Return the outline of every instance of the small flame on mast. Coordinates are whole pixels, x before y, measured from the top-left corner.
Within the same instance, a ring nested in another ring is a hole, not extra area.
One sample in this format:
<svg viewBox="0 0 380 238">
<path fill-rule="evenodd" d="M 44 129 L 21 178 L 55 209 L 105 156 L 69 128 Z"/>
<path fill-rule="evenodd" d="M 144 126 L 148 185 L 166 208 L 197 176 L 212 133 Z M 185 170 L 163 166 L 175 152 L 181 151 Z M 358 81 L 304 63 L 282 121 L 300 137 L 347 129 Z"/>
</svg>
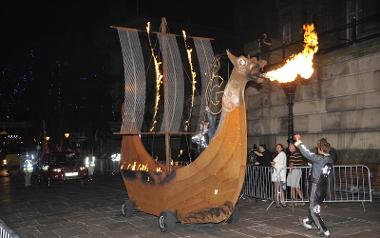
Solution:
<svg viewBox="0 0 380 238">
<path fill-rule="evenodd" d="M 159 106 L 160 96 L 160 92 L 161 84 L 163 84 L 163 75 L 160 70 L 160 66 L 162 63 L 154 52 L 154 50 L 152 46 L 149 33 L 150 33 L 150 22 L 148 22 L 146 26 L 146 30 L 148 35 L 148 39 L 151 51 L 151 54 L 153 58 L 155 68 L 156 88 L 156 93 L 154 109 L 154 113 L 150 130 L 152 132 L 154 129 L 157 122 L 156 117 L 158 112 Z"/>
<path fill-rule="evenodd" d="M 278 81 L 281 83 L 285 83 L 293 81 L 298 75 L 306 79 L 310 78 L 314 71 L 313 66 L 313 58 L 318 49 L 318 38 L 317 34 L 315 30 L 314 24 L 309 25 L 303 25 L 304 35 L 304 43 L 305 45 L 303 51 L 295 55 L 293 55 L 287 60 L 285 65 L 278 69 L 267 72 L 263 76 L 268 78 L 272 81 Z"/>
<path fill-rule="evenodd" d="M 190 124 L 190 121 L 192 112 L 194 105 L 195 96 L 196 84 L 197 83 L 196 78 L 196 73 L 194 70 L 194 68 L 192 62 L 192 48 L 189 47 L 186 40 L 187 39 L 186 32 L 183 30 L 182 30 L 184 42 L 185 42 L 185 46 L 187 54 L 187 56 L 190 67 L 192 79 L 192 91 L 191 102 L 191 106 L 189 116 L 187 120 L 185 122 L 185 131 L 187 131 Z"/>
</svg>

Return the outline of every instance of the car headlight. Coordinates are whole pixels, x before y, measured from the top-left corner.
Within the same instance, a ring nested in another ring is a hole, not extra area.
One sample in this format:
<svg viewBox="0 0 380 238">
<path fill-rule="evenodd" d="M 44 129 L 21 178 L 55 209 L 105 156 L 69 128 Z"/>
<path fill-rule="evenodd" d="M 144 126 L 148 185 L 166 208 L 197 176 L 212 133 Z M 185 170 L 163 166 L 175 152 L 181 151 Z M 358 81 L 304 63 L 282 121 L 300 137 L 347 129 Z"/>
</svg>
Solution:
<svg viewBox="0 0 380 238">
<path fill-rule="evenodd" d="M 43 165 L 42 168 L 43 171 L 47 171 L 49 169 L 49 165 Z"/>
<path fill-rule="evenodd" d="M 58 173 L 62 171 L 62 169 L 60 168 L 55 168 L 54 167 L 53 172 L 58 172 Z"/>
</svg>

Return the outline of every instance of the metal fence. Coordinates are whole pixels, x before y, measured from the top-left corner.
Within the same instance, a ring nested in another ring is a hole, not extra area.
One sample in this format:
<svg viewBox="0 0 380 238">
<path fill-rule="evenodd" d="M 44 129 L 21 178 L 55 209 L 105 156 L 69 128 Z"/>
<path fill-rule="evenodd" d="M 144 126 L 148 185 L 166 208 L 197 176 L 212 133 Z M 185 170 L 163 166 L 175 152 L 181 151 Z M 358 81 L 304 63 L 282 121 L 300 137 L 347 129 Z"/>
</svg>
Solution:
<svg viewBox="0 0 380 238">
<path fill-rule="evenodd" d="M 114 161 L 110 159 L 99 159 L 95 161 L 95 174 L 108 175 L 114 175 L 119 173 L 119 161 Z"/>
<path fill-rule="evenodd" d="M 0 238 L 19 238 L 19 236 L 11 229 L 0 219 Z"/>
<path fill-rule="evenodd" d="M 372 193 L 370 171 L 368 167 L 364 165 L 338 165 L 334 167 L 333 171 L 328 180 L 327 196 L 324 202 L 361 202 L 364 208 L 364 202 L 372 202 Z M 273 167 L 258 166 L 248 163 L 242 194 L 242 196 L 246 196 L 254 198 L 273 201 L 275 197 L 273 183 L 271 179 Z M 299 182 L 296 183 L 299 187 L 300 192 L 302 196 L 298 196 L 295 190 L 293 195 L 290 187 L 287 185 L 285 191 L 285 201 L 288 203 L 302 203 L 309 202 L 311 166 L 301 166 L 299 167 L 287 168 L 287 179 L 292 170 L 298 170 L 299 178 Z"/>
</svg>

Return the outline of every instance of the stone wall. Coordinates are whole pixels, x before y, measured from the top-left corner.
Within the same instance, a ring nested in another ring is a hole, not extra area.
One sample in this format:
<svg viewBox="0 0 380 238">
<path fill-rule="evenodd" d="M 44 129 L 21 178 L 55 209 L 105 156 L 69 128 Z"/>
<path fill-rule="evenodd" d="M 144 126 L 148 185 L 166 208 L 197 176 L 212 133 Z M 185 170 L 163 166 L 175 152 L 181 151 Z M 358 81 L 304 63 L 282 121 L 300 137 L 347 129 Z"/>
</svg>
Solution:
<svg viewBox="0 0 380 238">
<path fill-rule="evenodd" d="M 380 38 L 369 41 L 326 54 L 318 56 L 315 61 L 317 69 L 312 78 L 305 83 L 298 85 L 294 107 L 294 124 L 295 132 L 300 132 L 303 136 L 305 142 L 313 147 L 319 138 L 326 137 L 337 150 L 340 162 L 344 163 L 373 162 L 379 162 L 380 144 Z M 287 100 L 282 89 L 278 85 L 265 85 L 260 91 L 249 87 L 246 94 L 247 100 L 247 110 L 249 145 L 265 143 L 272 149 L 276 143 L 286 144 L 287 134 L 288 113 Z"/>
</svg>

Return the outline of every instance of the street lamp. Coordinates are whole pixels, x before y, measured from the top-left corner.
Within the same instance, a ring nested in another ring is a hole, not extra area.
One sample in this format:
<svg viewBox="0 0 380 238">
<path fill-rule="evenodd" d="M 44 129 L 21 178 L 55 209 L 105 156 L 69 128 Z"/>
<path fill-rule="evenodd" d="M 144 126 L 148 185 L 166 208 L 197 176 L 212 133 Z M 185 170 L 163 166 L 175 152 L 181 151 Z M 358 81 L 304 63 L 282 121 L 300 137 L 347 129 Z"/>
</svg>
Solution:
<svg viewBox="0 0 380 238">
<path fill-rule="evenodd" d="M 64 133 L 64 137 L 67 139 L 70 137 L 70 133 L 66 133 L 68 132 Z"/>
<path fill-rule="evenodd" d="M 281 86 L 287 98 L 288 102 L 288 136 L 287 140 L 288 144 L 293 143 L 294 141 L 293 136 L 294 138 L 294 130 L 293 113 L 293 109 L 295 96 L 296 90 L 298 83 L 297 81 L 301 80 L 301 76 L 297 76 L 296 80 L 286 83 L 282 83 Z"/>
</svg>

